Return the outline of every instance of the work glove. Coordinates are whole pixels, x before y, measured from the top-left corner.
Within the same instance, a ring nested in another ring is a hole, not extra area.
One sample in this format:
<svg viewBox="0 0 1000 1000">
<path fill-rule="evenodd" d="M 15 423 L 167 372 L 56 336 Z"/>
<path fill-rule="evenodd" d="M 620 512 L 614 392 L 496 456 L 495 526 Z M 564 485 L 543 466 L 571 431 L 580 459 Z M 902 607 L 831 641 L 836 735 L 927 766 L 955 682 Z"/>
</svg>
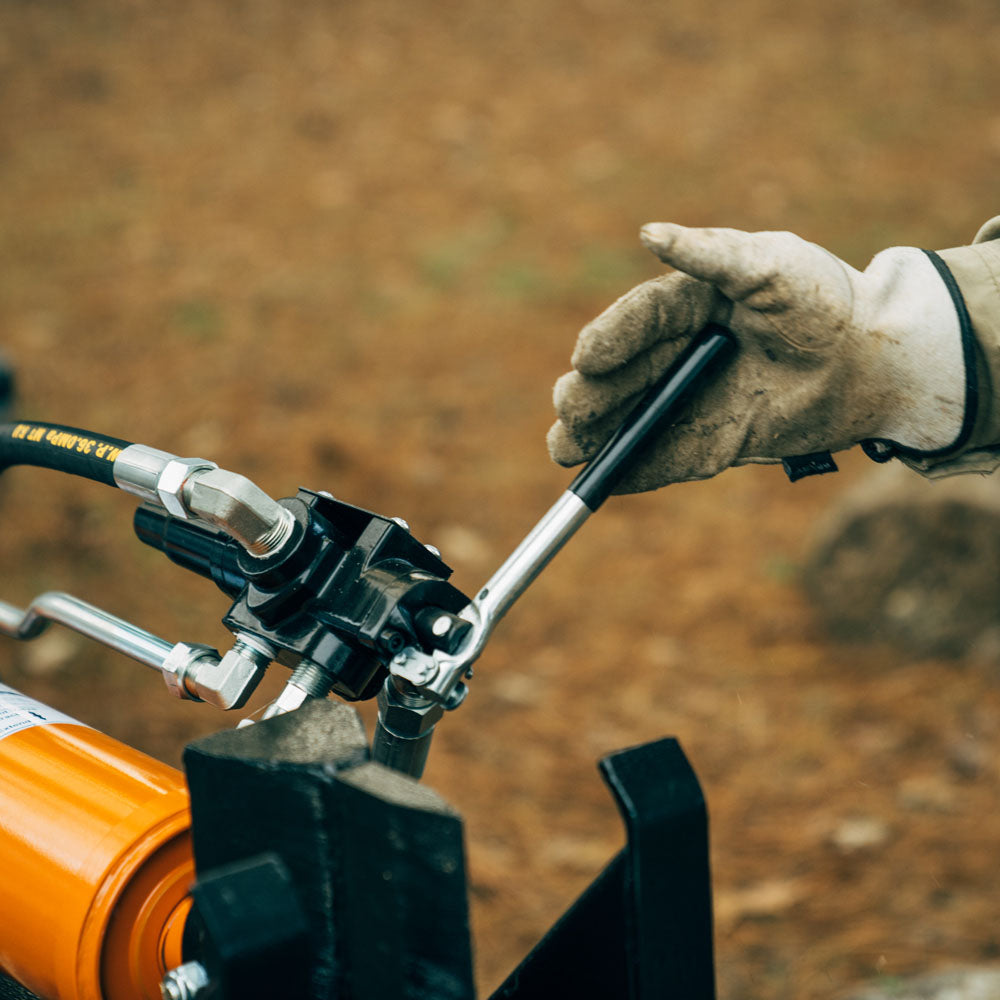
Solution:
<svg viewBox="0 0 1000 1000">
<path fill-rule="evenodd" d="M 710 322 L 729 327 L 740 345 L 735 359 L 696 396 L 687 416 L 661 436 L 615 490 L 620 493 L 640 492 L 675 482 L 708 478 L 734 465 L 792 460 L 787 470 L 826 471 L 817 456 L 868 441 L 871 454 L 937 455 L 957 446 L 964 431 L 969 354 L 945 267 L 937 256 L 914 248 L 895 248 L 880 253 L 862 273 L 822 248 L 789 233 L 687 228 L 660 222 L 644 227 L 640 236 L 647 247 L 676 272 L 635 287 L 581 331 L 572 358 L 573 370 L 559 379 L 553 392 L 558 421 L 549 432 L 548 445 L 554 461 L 570 467 L 590 458 L 697 332 Z"/>
</svg>

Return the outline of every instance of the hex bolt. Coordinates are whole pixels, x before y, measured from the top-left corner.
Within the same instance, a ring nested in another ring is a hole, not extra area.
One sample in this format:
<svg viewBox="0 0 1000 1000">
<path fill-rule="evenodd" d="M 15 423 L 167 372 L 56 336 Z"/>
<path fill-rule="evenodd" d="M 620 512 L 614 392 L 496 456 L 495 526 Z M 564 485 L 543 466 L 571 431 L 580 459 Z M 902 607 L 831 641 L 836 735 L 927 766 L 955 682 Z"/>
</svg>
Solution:
<svg viewBox="0 0 1000 1000">
<path fill-rule="evenodd" d="M 162 980 L 160 988 L 162 1000 L 195 1000 L 209 984 L 209 977 L 203 965 L 199 962 L 187 962 L 168 972 Z"/>
</svg>

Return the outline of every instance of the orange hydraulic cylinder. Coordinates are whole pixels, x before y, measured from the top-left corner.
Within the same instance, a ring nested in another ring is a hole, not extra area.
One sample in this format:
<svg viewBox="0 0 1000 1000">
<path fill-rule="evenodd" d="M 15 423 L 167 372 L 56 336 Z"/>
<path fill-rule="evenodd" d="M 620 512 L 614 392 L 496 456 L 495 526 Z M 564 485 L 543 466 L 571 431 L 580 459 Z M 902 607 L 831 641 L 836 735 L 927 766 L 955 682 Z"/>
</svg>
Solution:
<svg viewBox="0 0 1000 1000">
<path fill-rule="evenodd" d="M 188 889 L 194 880 L 188 797 L 182 773 L 79 723 L 75 723 L 0 684 L 0 969 L 47 1000 L 159 1000 L 159 983 L 166 970 L 180 964 L 180 935 L 190 904 Z"/>
</svg>

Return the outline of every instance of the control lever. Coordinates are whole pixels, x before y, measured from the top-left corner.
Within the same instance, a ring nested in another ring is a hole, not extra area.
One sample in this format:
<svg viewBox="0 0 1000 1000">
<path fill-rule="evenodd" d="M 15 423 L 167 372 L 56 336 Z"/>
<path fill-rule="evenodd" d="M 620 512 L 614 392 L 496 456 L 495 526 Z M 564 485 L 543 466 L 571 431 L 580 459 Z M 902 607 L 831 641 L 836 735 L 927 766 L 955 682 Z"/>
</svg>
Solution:
<svg viewBox="0 0 1000 1000">
<path fill-rule="evenodd" d="M 650 390 L 594 458 L 579 473 L 568 488 L 458 616 L 473 626 L 455 652 L 436 650 L 431 654 L 411 645 L 395 655 L 389 665 L 390 674 L 379 696 L 379 718 L 373 744 L 374 759 L 418 778 L 422 772 L 435 722 L 445 711 L 461 704 L 467 692 L 465 681 L 497 623 L 557 553 L 613 491 L 645 446 L 677 420 L 695 390 L 730 359 L 737 347 L 734 336 L 725 328 L 711 323 L 701 331 Z"/>
</svg>

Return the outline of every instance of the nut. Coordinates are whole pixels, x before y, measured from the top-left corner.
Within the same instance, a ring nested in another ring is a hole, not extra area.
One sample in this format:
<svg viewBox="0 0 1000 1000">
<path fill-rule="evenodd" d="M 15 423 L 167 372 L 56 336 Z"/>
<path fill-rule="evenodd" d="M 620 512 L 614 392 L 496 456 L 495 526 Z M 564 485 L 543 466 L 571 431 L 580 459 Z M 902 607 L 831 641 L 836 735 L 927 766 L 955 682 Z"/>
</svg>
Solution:
<svg viewBox="0 0 1000 1000">
<path fill-rule="evenodd" d="M 165 658 L 160 669 L 168 690 L 177 698 L 189 700 L 201 700 L 194 692 L 192 675 L 196 672 L 198 662 L 218 662 L 220 653 L 213 648 L 203 644 L 178 642 L 172 648 Z"/>
<path fill-rule="evenodd" d="M 216 464 L 206 460 L 197 458 L 171 458 L 163 467 L 157 479 L 156 488 L 158 497 L 165 510 L 174 517 L 187 519 L 189 515 L 188 510 L 184 503 L 183 494 L 184 483 L 194 472 L 212 470 L 217 468 Z"/>
<path fill-rule="evenodd" d="M 415 739 L 431 731 L 443 714 L 444 710 L 441 704 L 425 698 L 405 698 L 392 684 L 385 684 L 377 696 L 380 723 L 388 730 L 396 736 L 407 739 Z"/>
<path fill-rule="evenodd" d="M 210 982 L 207 972 L 202 964 L 198 962 L 187 962 L 168 972 L 161 983 L 161 997 L 165 1000 L 195 1000 L 203 992 Z"/>
</svg>

